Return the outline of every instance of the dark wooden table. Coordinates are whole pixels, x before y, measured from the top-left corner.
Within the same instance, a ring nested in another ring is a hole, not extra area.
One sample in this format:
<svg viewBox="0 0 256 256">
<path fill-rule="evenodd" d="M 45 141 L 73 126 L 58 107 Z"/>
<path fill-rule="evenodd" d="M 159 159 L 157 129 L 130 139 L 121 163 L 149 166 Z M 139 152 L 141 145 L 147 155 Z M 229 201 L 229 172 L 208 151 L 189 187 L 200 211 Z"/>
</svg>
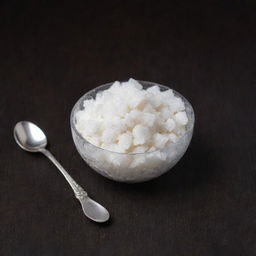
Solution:
<svg viewBox="0 0 256 256">
<path fill-rule="evenodd" d="M 1 90 L 0 109 L 1 124 L 0 129 L 1 144 L 0 171 L 0 255 L 45 255 L 49 256 L 78 255 L 194 255 L 199 256 L 256 255 L 256 39 L 256 7 L 253 1 L 203 1 L 199 4 L 194 2 L 124 1 L 87 2 L 83 1 L 6 1 L 0 1 L 0 86 Z M 87 91 L 103 83 L 131 78 L 158 82 L 172 87 L 188 98 L 194 106 L 196 117 L 196 125 L 192 143 L 183 159 L 170 172 L 155 180 L 142 184 L 130 185 L 113 182 L 98 175 L 85 164 L 77 152 L 72 140 L 69 123 L 70 112 L 77 99 Z M 69 187 L 53 165 L 43 156 L 24 152 L 15 144 L 12 134 L 15 123 L 24 119 L 33 121 L 45 130 L 51 143 L 50 149 L 76 180 L 95 198 L 110 210 L 112 218 L 109 224 L 98 225 L 85 218 Z"/>
</svg>

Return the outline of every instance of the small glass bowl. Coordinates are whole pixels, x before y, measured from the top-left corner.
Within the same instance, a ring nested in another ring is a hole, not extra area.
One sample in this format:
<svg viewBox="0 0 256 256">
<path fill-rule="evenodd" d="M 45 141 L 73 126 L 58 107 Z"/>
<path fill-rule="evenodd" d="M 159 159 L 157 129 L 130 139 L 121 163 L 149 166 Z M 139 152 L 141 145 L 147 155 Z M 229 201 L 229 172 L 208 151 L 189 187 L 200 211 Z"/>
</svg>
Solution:
<svg viewBox="0 0 256 256">
<path fill-rule="evenodd" d="M 138 153 L 119 153 L 100 148 L 92 144 L 82 137 L 75 127 L 76 122 L 75 115 L 77 111 L 84 109 L 83 104 L 84 100 L 95 98 L 96 94 L 100 91 L 108 89 L 113 83 L 107 83 L 96 88 L 88 92 L 79 99 L 72 109 L 70 120 L 73 139 L 76 147 L 81 156 L 90 167 L 100 174 L 110 179 L 121 182 L 132 183 L 143 182 L 158 177 L 172 168 L 181 158 L 187 149 L 192 137 L 194 125 L 194 112 L 192 107 L 186 98 L 174 90 L 173 89 L 174 94 L 182 99 L 185 105 L 185 110 L 188 117 L 188 122 L 185 134 L 177 140 L 177 142 L 170 144 L 161 149 L 152 152 Z M 144 81 L 137 81 L 142 85 L 144 90 L 155 85 L 159 86 L 162 92 L 171 88 L 156 83 Z"/>
</svg>

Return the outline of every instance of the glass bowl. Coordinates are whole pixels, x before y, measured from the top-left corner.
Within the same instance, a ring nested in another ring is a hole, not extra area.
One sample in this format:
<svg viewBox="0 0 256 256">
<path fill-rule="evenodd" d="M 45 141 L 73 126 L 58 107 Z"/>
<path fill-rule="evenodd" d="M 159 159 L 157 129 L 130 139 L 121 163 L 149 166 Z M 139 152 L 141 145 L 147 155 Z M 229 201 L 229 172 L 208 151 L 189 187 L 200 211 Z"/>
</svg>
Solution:
<svg viewBox="0 0 256 256">
<path fill-rule="evenodd" d="M 185 105 L 185 110 L 188 117 L 188 122 L 185 134 L 177 140 L 177 142 L 171 144 L 161 149 L 152 152 L 140 153 L 119 153 L 100 148 L 92 144 L 82 137 L 75 127 L 76 121 L 75 116 L 76 112 L 83 109 L 83 102 L 88 99 L 95 98 L 96 94 L 100 91 L 108 89 L 113 83 L 107 83 L 96 88 L 88 92 L 77 101 L 72 110 L 70 120 L 73 139 L 76 147 L 81 156 L 90 167 L 100 174 L 110 179 L 121 182 L 132 183 L 143 182 L 158 177 L 169 170 L 179 161 L 186 151 L 191 140 L 194 126 L 194 112 L 192 107 L 186 98 L 174 90 L 173 91 L 174 94 L 182 99 Z M 142 85 L 144 89 L 155 85 L 159 86 L 162 92 L 171 88 L 156 83 L 144 81 L 137 81 Z"/>
</svg>

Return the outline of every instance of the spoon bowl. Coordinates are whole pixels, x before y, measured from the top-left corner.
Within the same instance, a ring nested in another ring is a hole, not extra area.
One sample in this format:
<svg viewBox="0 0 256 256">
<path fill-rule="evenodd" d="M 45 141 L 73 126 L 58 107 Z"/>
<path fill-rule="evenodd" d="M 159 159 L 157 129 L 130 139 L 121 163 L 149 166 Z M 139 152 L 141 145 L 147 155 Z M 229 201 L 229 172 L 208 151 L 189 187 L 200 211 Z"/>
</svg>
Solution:
<svg viewBox="0 0 256 256">
<path fill-rule="evenodd" d="M 15 140 L 20 147 L 25 150 L 31 152 L 37 152 L 46 147 L 47 143 L 47 139 L 45 134 L 44 133 L 39 127 L 32 123 L 27 121 L 21 121 L 16 124 L 14 130 L 14 136 Z"/>
</svg>

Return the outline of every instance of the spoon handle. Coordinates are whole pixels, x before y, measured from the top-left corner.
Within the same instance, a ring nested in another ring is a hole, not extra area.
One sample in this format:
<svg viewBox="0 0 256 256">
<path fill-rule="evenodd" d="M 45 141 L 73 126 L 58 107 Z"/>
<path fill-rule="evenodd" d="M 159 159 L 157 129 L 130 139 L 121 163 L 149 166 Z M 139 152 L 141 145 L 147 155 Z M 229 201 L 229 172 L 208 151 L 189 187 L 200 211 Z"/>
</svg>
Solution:
<svg viewBox="0 0 256 256">
<path fill-rule="evenodd" d="M 75 182 L 75 181 L 68 173 L 63 167 L 50 152 L 46 149 L 41 149 L 43 150 L 40 150 L 47 158 L 51 160 L 54 165 L 58 168 L 65 178 L 70 185 L 74 192 L 76 198 L 80 200 L 88 196 L 87 192 L 79 185 Z"/>
</svg>

